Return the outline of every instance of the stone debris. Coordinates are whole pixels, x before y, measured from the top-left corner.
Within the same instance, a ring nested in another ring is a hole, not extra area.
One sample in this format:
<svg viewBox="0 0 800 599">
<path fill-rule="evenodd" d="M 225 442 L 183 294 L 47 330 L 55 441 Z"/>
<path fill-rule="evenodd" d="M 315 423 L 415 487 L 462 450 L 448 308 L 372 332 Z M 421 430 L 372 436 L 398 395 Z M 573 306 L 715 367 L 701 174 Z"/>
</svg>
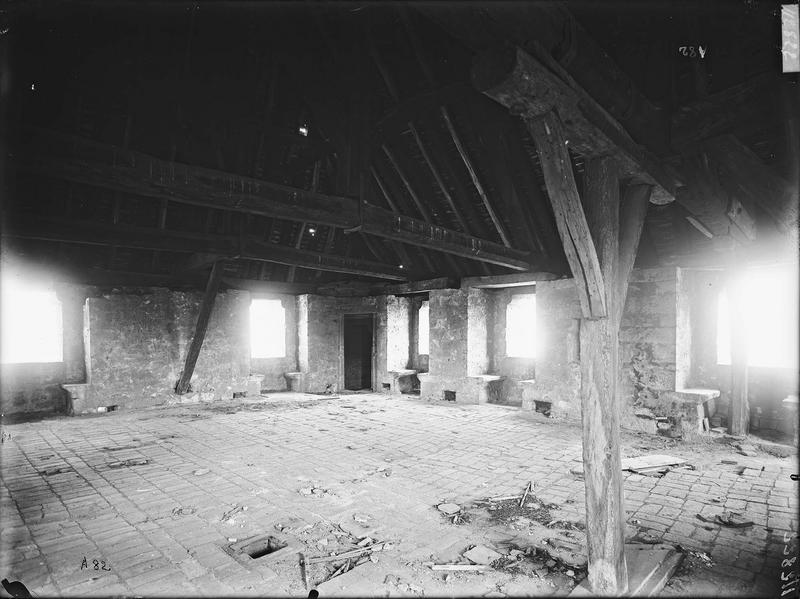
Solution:
<svg viewBox="0 0 800 599">
<path fill-rule="evenodd" d="M 246 511 L 248 508 L 245 506 L 239 505 L 237 504 L 231 509 L 224 513 L 221 518 L 221 522 L 233 522 L 235 516 L 241 512 Z"/>
<path fill-rule="evenodd" d="M 438 510 L 443 513 L 449 516 L 456 514 L 461 511 L 461 507 L 459 505 L 452 503 L 442 503 L 437 506 Z"/>
<path fill-rule="evenodd" d="M 753 457 L 757 456 L 758 454 L 755 446 L 749 443 L 736 443 L 734 446 L 742 456 L 743 455 Z"/>
<path fill-rule="evenodd" d="M 502 557 L 500 553 L 482 545 L 478 545 L 463 554 L 463 556 L 475 564 L 483 565 L 487 565 Z"/>
</svg>

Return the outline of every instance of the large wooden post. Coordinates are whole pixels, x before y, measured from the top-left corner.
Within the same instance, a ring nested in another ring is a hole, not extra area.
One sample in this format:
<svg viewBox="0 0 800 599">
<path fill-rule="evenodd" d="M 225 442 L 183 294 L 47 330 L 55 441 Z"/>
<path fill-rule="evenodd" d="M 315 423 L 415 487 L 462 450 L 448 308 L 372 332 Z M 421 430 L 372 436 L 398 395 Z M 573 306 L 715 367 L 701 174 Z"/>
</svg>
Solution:
<svg viewBox="0 0 800 599">
<path fill-rule="evenodd" d="M 586 161 L 584 204 L 586 218 L 597 252 L 605 285 L 608 317 L 603 319 L 581 319 L 580 328 L 581 402 L 583 453 L 585 484 L 587 535 L 589 565 L 589 583 L 593 592 L 602 595 L 620 595 L 628 590 L 627 566 L 624 555 L 625 515 L 619 444 L 619 406 L 617 394 L 618 350 L 618 297 L 617 281 L 619 262 L 619 184 L 614 164 L 607 158 L 597 158 Z"/>
<path fill-rule="evenodd" d="M 184 368 L 180 378 L 175 388 L 175 392 L 180 395 L 187 392 L 202 345 L 221 280 L 223 269 L 223 264 L 220 260 L 213 264 L 199 312 L 193 338 L 188 349 Z"/>
<path fill-rule="evenodd" d="M 587 159 L 583 200 L 579 196 L 560 119 L 551 112 L 527 122 L 535 141 L 550 199 L 566 255 L 575 280 L 583 314 L 580 329 L 582 435 L 584 460 L 589 582 L 592 592 L 599 595 L 620 595 L 629 589 L 624 550 L 625 515 L 619 444 L 620 422 L 617 389 L 618 355 L 618 334 L 629 274 L 633 266 L 651 190 L 650 185 L 628 185 L 624 202 L 620 206 L 618 170 L 615 161 L 607 156 Z"/>
<path fill-rule="evenodd" d="M 656 162 L 635 148 L 624 130 L 574 84 L 554 73 L 552 60 L 542 56 L 548 67 L 518 48 L 503 48 L 485 53 L 473 66 L 472 79 L 476 87 L 524 119 L 534 140 L 563 249 L 573 275 L 583 316 L 580 329 L 582 426 L 590 589 L 596 595 L 621 595 L 629 590 L 624 550 L 624 507 L 619 445 L 619 407 L 617 393 L 618 331 L 627 289 L 627 281 L 634 262 L 644 219 L 655 183 L 661 200 L 673 198 L 672 184 Z M 583 201 L 577 189 L 568 146 L 587 158 Z M 619 203 L 619 179 L 633 177 L 637 183 L 627 185 L 624 203 Z"/>
</svg>

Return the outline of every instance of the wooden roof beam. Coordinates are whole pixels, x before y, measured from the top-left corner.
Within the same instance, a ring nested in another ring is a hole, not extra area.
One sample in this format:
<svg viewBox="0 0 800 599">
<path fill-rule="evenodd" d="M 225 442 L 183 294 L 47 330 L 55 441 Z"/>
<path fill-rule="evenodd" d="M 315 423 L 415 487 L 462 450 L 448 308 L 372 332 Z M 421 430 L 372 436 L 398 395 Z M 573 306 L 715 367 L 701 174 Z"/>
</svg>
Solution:
<svg viewBox="0 0 800 599">
<path fill-rule="evenodd" d="M 209 255 L 220 257 L 235 258 L 269 262 L 318 270 L 401 281 L 407 280 L 413 276 L 411 269 L 401 269 L 395 266 L 331 254 L 322 254 L 261 241 L 254 237 L 245 237 L 197 234 L 140 227 L 116 226 L 86 221 L 43 220 L 39 219 L 33 222 L 28 222 L 4 232 L 4 236 L 13 238 L 34 239 L 81 244 L 124 247 L 137 249 L 158 250 L 206 255 L 199 258 L 208 265 Z"/>
<path fill-rule="evenodd" d="M 139 196 L 213 208 L 344 228 L 359 228 L 362 232 L 463 257 L 499 265 L 516 270 L 530 270 L 528 253 L 409 217 L 398 215 L 368 203 L 361 203 L 351 198 L 319 193 L 207 168 L 166 161 L 141 153 L 66 135 L 39 131 L 36 135 L 35 150 L 15 164 L 26 171 L 85 184 L 117 190 Z"/>
</svg>

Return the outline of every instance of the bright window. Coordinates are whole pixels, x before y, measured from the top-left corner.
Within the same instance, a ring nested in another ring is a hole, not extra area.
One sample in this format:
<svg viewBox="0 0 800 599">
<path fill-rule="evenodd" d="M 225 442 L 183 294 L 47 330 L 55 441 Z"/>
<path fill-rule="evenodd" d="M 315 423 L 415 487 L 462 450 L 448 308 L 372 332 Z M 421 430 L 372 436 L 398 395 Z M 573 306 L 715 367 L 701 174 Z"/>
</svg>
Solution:
<svg viewBox="0 0 800 599">
<path fill-rule="evenodd" d="M 798 295 L 796 267 L 773 266 L 752 269 L 745 273 L 739 286 L 734 292 L 741 293 L 743 302 L 743 323 L 747 345 L 748 361 L 749 366 L 765 367 L 798 368 Z M 729 298 L 726 291 L 719 296 L 717 338 L 717 363 L 722 364 L 731 364 L 731 343 Z"/>
<path fill-rule="evenodd" d="M 55 292 L 42 289 L 27 285 L 14 277 L 3 277 L 2 286 L 2 342 L 1 355 L 3 363 L 54 363 L 63 361 L 62 320 L 62 307 Z"/>
<path fill-rule="evenodd" d="M 426 300 L 422 302 L 418 311 L 418 354 L 423 355 L 429 354 L 429 301 Z"/>
<path fill-rule="evenodd" d="M 537 341 L 536 330 L 536 296 L 532 294 L 514 295 L 507 306 L 506 315 L 506 353 L 507 357 L 534 358 L 536 354 Z"/>
<path fill-rule="evenodd" d="M 250 312 L 250 324 L 251 358 L 276 358 L 285 357 L 286 352 L 285 343 L 285 310 L 280 300 L 256 299 L 251 301 Z"/>
</svg>

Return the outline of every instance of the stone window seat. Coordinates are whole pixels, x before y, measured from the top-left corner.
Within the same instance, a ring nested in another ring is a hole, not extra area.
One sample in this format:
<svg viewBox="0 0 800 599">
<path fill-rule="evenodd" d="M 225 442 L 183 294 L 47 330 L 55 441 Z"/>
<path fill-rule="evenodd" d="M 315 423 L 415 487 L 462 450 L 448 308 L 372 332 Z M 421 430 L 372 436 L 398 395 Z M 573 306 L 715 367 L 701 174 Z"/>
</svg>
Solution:
<svg viewBox="0 0 800 599">
<path fill-rule="evenodd" d="M 389 393 L 394 394 L 410 393 L 416 387 L 417 379 L 416 381 L 418 371 L 411 369 L 400 369 L 396 370 L 390 371 L 388 373 L 391 377 Z"/>
<path fill-rule="evenodd" d="M 478 375 L 471 375 L 467 377 L 477 388 L 477 403 L 499 402 L 503 400 L 505 376 L 484 374 Z"/>
</svg>

